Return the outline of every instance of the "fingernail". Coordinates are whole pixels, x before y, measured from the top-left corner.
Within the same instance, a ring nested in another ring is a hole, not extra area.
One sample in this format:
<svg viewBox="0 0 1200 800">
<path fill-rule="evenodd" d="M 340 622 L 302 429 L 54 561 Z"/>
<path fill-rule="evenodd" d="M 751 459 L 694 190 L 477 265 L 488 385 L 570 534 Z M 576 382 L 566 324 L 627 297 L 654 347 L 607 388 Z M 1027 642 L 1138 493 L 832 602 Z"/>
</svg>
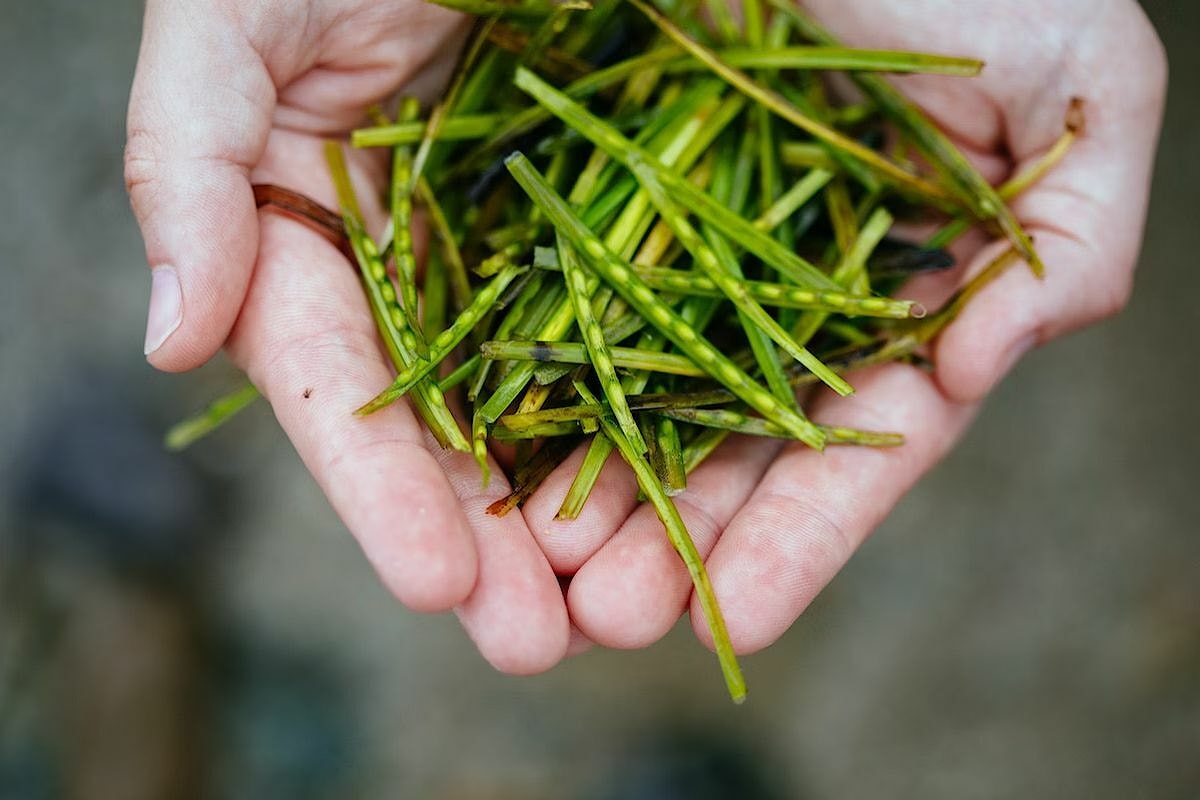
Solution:
<svg viewBox="0 0 1200 800">
<path fill-rule="evenodd" d="M 144 354 L 148 356 L 156 351 L 179 326 L 182 320 L 182 300 L 180 284 L 176 269 L 168 265 L 152 268 L 152 285 L 144 348 Z"/>
</svg>

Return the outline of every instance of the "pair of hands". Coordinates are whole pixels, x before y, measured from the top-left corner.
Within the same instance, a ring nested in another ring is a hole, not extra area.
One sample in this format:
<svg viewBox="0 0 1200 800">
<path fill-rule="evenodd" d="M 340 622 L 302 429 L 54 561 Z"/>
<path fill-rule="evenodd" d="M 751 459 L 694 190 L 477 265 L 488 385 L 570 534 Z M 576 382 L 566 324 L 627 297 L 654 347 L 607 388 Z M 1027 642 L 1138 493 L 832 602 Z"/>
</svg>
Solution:
<svg viewBox="0 0 1200 800">
<path fill-rule="evenodd" d="M 508 490 L 500 477 L 484 491 L 471 456 L 441 451 L 404 402 L 363 420 L 349 413 L 392 379 L 356 277 L 333 246 L 295 222 L 255 211 L 251 182 L 275 182 L 335 206 L 320 143 L 361 124 L 362 110 L 403 88 L 428 96 L 444 82 L 467 26 L 463 17 L 417 0 L 311 0 L 295 3 L 150 0 L 129 110 L 126 179 L 154 277 L 145 351 L 152 365 L 171 372 L 195 368 L 223 346 L 265 395 L 298 452 L 388 588 L 408 607 L 429 612 L 453 609 L 485 658 L 502 672 L 537 673 L 593 642 L 616 648 L 646 647 L 664 635 L 692 602 L 690 581 L 651 508 L 637 503 L 635 481 L 620 459 L 611 459 L 578 521 L 552 520 L 583 455 L 578 451 L 549 478 L 521 511 L 496 519 L 483 510 Z M 1166 62 L 1156 35 L 1134 0 L 1017 0 L 1007 3 L 953 0 L 809 0 L 805 5 L 836 35 L 855 46 L 941 51 L 986 59 L 981 79 L 910 76 L 899 81 L 994 182 L 1035 160 L 1058 138 L 1069 97 L 1086 99 L 1087 131 L 1057 168 L 1012 205 L 1048 265 L 1044 282 L 1017 268 L 986 288 L 936 343 L 934 374 L 895 364 L 854 375 L 855 397 L 818 396 L 811 411 L 821 422 L 905 433 L 909 444 L 893 451 L 836 447 L 821 455 L 798 444 L 733 438 L 694 474 L 677 505 L 707 565 L 736 649 L 743 654 L 766 647 L 782 635 L 900 498 L 958 439 L 987 393 L 1029 348 L 1117 312 L 1128 298 L 1146 210 L 1149 179 L 1165 94 Z M 914 281 L 909 294 L 934 307 L 1005 245 L 967 237 L 957 253 L 962 270 Z M 351 164 L 361 187 L 382 187 L 386 169 L 378 154 L 355 153 Z M 375 192 L 360 191 L 368 217 L 383 226 Z M 702 614 L 692 607 L 696 635 L 711 645 Z"/>
</svg>

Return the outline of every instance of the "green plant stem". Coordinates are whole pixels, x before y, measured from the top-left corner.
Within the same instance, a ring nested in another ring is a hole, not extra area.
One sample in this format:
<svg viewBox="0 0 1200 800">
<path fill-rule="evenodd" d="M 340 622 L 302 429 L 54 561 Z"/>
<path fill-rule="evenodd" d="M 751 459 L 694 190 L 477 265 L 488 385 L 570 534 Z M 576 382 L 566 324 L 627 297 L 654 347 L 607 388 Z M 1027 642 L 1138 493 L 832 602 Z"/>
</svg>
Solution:
<svg viewBox="0 0 1200 800">
<path fill-rule="evenodd" d="M 360 148 L 419 144 L 428 128 L 429 120 L 417 120 L 357 129 L 352 132 L 350 141 L 353 147 Z M 501 113 L 477 113 L 446 117 L 443 121 L 438 136 L 439 141 L 448 142 L 468 140 L 485 137 L 494 131 L 508 115 Z"/>
<path fill-rule="evenodd" d="M 216 399 L 203 411 L 172 426 L 165 435 L 165 447 L 172 451 L 180 451 L 216 430 L 249 405 L 260 396 L 258 390 L 247 381 L 244 385 Z"/>
<path fill-rule="evenodd" d="M 471 68 L 475 64 L 488 37 L 488 33 L 499 17 L 498 13 L 481 20 L 473 35 L 471 41 L 457 64 L 449 86 L 431 112 L 421 141 L 412 162 L 412 175 L 414 181 L 421 177 L 434 145 L 438 138 L 442 124 L 457 102 Z M 558 8 L 564 7 L 559 3 Z"/>
<path fill-rule="evenodd" d="M 475 328 L 483 317 L 495 304 L 497 299 L 507 286 L 523 271 L 523 267 L 511 267 L 503 271 L 477 292 L 471 303 L 447 329 L 436 336 L 430 344 L 428 359 L 419 359 L 399 373 L 391 385 L 354 412 L 360 415 L 368 415 L 391 404 L 420 384 L 434 371 Z"/>
<path fill-rule="evenodd" d="M 743 703 L 746 696 L 746 686 L 718 603 L 702 559 L 694 544 L 676 507 L 662 487 L 648 463 L 624 435 L 618 426 L 604 417 L 599 417 L 601 428 L 633 470 L 640 487 L 662 522 L 669 540 L 685 565 L 691 577 L 696 595 L 709 628 L 729 693 L 735 703 Z M 576 389 L 585 402 L 597 403 L 585 386 L 578 384 Z"/>
<path fill-rule="evenodd" d="M 779 423 L 801 440 L 818 450 L 824 446 L 823 437 L 811 422 L 785 405 L 746 374 L 674 311 L 660 300 L 627 263 L 622 261 L 588 230 L 527 159 L 518 151 L 505 160 L 510 172 L 561 233 L 580 251 L 600 276 L 667 338 L 713 377 L 766 417 Z"/>
<path fill-rule="evenodd" d="M 916 105 L 880 76 L 857 73 L 850 76 L 858 85 L 911 139 L 916 146 L 951 184 L 957 196 L 981 219 L 995 219 L 1030 266 L 1036 276 L 1044 275 L 1044 267 L 1031 242 L 1015 215 L 996 191 L 961 152 Z M 834 38 L 788 0 L 767 0 L 780 12 L 789 15 L 803 35 L 819 44 L 836 45 Z M 641 0 L 630 0 L 639 5 Z"/>
<path fill-rule="evenodd" d="M 558 251 L 570 299 L 575 309 L 577 324 L 581 332 L 588 358 L 615 415 L 619 426 L 631 445 L 641 453 L 646 453 L 647 445 L 629 408 L 600 325 L 593 314 L 587 276 L 572 247 L 560 234 L 558 244 Z"/>
<path fill-rule="evenodd" d="M 881 207 L 875 211 L 846 251 L 833 276 L 834 281 L 850 290 L 854 288 L 856 282 L 866 274 L 866 260 L 891 227 L 893 220 L 891 215 Z M 801 316 L 794 330 L 796 341 L 808 342 L 826 321 L 828 314 L 824 312 L 807 312 Z"/>
<path fill-rule="evenodd" d="M 676 201 L 796 283 L 811 288 L 829 291 L 842 291 L 829 277 L 756 227 L 749 221 L 732 212 L 663 164 L 649 152 L 622 136 L 620 132 L 586 110 L 527 70 L 518 68 L 514 82 L 557 116 L 630 169 L 635 162 L 655 171 L 656 176 Z"/>
<path fill-rule="evenodd" d="M 393 152 L 393 165 L 391 186 L 392 238 L 392 250 L 397 272 L 397 281 L 403 312 L 417 343 L 417 355 L 424 358 L 429 356 L 419 316 L 416 282 L 416 260 L 414 255 L 411 228 L 412 223 L 413 161 L 411 149 L 406 146 L 397 146 Z M 410 97 L 402 102 L 399 117 L 402 121 L 415 118 L 419 108 L 418 100 Z"/>
<path fill-rule="evenodd" d="M 396 306 L 396 295 L 376 246 L 366 233 L 340 144 L 331 141 L 326 143 L 325 153 L 337 192 L 347 234 L 357 261 L 370 308 L 387 351 L 397 371 L 408 368 L 417 361 L 412 341 L 403 335 L 407 325 L 403 314 Z M 448 408 L 442 393 L 434 382 L 427 380 L 419 384 L 414 395 L 414 406 L 442 447 L 468 451 L 470 447 Z"/>
<path fill-rule="evenodd" d="M 860 297 L 838 292 L 819 292 L 784 284 L 747 280 L 743 284 L 751 297 L 761 305 L 804 310 L 823 311 L 853 316 L 893 319 L 920 318 L 924 313 L 923 307 L 914 301 L 893 299 L 885 297 Z M 638 267 L 638 274 L 653 289 L 689 296 L 706 297 L 719 297 L 724 296 L 711 279 L 691 272 L 657 267 Z"/>
<path fill-rule="evenodd" d="M 537 19 L 548 16 L 564 8 L 586 10 L 591 8 L 591 4 L 585 0 L 429 0 L 438 5 L 468 14 L 483 16 L 511 17 L 521 19 Z"/>
<path fill-rule="evenodd" d="M 765 106 L 782 118 L 833 148 L 855 159 L 903 189 L 925 198 L 940 200 L 947 200 L 947 193 L 942 188 L 906 171 L 868 148 L 810 117 L 776 92 L 758 84 L 748 75 L 724 61 L 715 53 L 690 37 L 655 9 L 641 0 L 628 1 L 648 17 L 658 28 L 695 58 L 749 98 Z"/>
<path fill-rule="evenodd" d="M 503 361 L 551 362 L 578 365 L 590 364 L 587 348 L 581 343 L 571 342 L 521 341 L 517 340 L 499 341 L 485 341 L 481 346 L 480 353 L 486 359 Z M 618 346 L 608 346 L 610 357 L 614 366 L 624 369 L 632 369 L 692 377 L 707 377 L 706 371 L 687 356 Z"/>
<path fill-rule="evenodd" d="M 721 409 L 662 409 L 653 413 L 675 420 L 740 434 L 776 438 L 790 438 L 783 429 L 767 420 L 751 417 L 736 411 Z M 830 445 L 852 445 L 889 448 L 904 445 L 904 436 L 897 433 L 866 431 L 839 426 L 821 426 Z"/>
<path fill-rule="evenodd" d="M 706 275 L 737 308 L 746 326 L 758 328 L 787 353 L 804 365 L 837 393 L 844 396 L 852 393 L 852 388 L 801 345 L 797 344 L 753 298 L 743 284 L 741 271 L 731 250 L 719 239 L 719 252 L 709 247 L 671 200 L 666 190 L 658 180 L 655 171 L 636 159 L 631 159 L 631 168 L 663 218 Z"/>
<path fill-rule="evenodd" d="M 437 197 L 424 176 L 417 179 L 416 187 L 417 195 L 427 211 L 431 228 L 438 240 L 449 286 L 456 310 L 462 311 L 471 301 L 472 292 L 466 267 L 453 230 Z"/>
<path fill-rule="evenodd" d="M 1004 201 L 1012 200 L 1037 183 L 1065 157 L 1077 139 L 1084 126 L 1083 113 L 1083 100 L 1074 97 L 1069 106 L 1063 132 L 1050 149 L 1026 169 L 1003 184 L 996 191 Z M 951 221 L 927 240 L 926 247 L 941 249 L 949 246 L 971 227 L 972 219 L 960 216 Z"/>
</svg>

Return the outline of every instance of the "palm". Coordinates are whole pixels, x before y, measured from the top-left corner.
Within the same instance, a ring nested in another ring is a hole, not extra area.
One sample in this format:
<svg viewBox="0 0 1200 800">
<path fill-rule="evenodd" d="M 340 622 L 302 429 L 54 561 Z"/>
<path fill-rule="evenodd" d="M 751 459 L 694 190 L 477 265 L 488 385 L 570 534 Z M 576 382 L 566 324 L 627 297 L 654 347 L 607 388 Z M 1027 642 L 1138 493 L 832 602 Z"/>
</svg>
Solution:
<svg viewBox="0 0 1200 800">
<path fill-rule="evenodd" d="M 225 122 L 242 121 L 243 132 L 220 157 L 240 166 L 229 201 L 248 206 L 245 216 L 226 208 L 210 235 L 224 237 L 223 259 L 253 263 L 252 273 L 228 275 L 224 295 L 237 295 L 237 279 L 249 281 L 225 345 L 232 358 L 264 393 L 294 446 L 386 584 L 407 606 L 437 612 L 454 607 L 483 654 L 498 668 L 511 672 L 540 671 L 560 660 L 567 646 L 568 628 L 563 597 L 554 576 L 518 514 L 502 520 L 487 516 L 483 509 L 506 491 L 498 481 L 484 496 L 472 457 L 443 452 L 427 437 L 406 403 L 362 421 L 348 412 L 391 381 L 392 368 L 382 353 L 356 274 L 337 251 L 305 227 L 272 214 L 253 214 L 249 182 L 273 182 L 308 195 L 329 206 L 336 205 L 322 150 L 325 137 L 341 137 L 363 122 L 363 109 L 403 90 L 430 93 L 443 83 L 465 29 L 464 18 L 417 0 L 346 2 L 289 6 L 293 20 L 274 18 L 269 29 L 238 20 L 253 45 L 240 55 L 246 61 L 210 92 L 238 83 L 223 97 Z M 368 222 L 383 227 L 375 190 L 381 187 L 384 161 L 358 152 L 350 157 Z M 189 366 L 171 341 L 151 359 L 163 367 Z M 184 286 L 190 315 L 204 314 L 203 295 Z M 135 209 L 143 183 L 131 177 Z M 140 137 L 131 112 L 131 145 Z"/>
<path fill-rule="evenodd" d="M 152 264 L 175 263 L 183 281 L 184 326 L 149 357 L 160 368 L 185 369 L 204 361 L 222 341 L 267 397 L 297 450 L 389 588 L 414 609 L 454 608 L 487 659 L 507 672 L 547 669 L 568 650 L 567 610 L 587 638 L 615 647 L 642 647 L 663 635 L 687 607 L 691 585 L 651 509 L 637 505 L 633 477 L 614 458 L 606 468 L 579 520 L 567 524 L 552 520 L 583 454 L 577 453 L 549 478 L 522 511 L 497 519 L 483 510 L 507 489 L 497 480 L 483 493 L 473 460 L 438 449 L 403 402 L 364 421 L 347 414 L 391 379 L 356 277 L 333 247 L 294 222 L 254 212 L 249 180 L 280 183 L 331 205 L 332 197 L 319 141 L 358 124 L 362 108 L 412 84 L 436 87 L 462 20 L 415 0 L 312 2 L 270 12 L 271 4 L 242 4 L 236 13 L 152 1 L 131 109 L 127 175 Z M 835 33 L 856 45 L 956 51 L 988 58 L 987 76 L 974 81 L 908 78 L 905 87 L 946 126 L 990 178 L 999 178 L 1051 144 L 1070 94 L 1088 98 L 1091 130 L 1056 174 L 1016 205 L 1052 271 L 1044 285 L 1015 270 L 980 298 L 939 342 L 935 377 L 898 365 L 854 376 L 858 394 L 850 400 L 815 399 L 813 412 L 821 421 L 905 432 L 910 443 L 897 451 L 832 450 L 824 455 L 772 442 L 732 440 L 693 475 L 678 506 L 708 563 L 736 647 L 743 652 L 767 645 L 783 632 L 904 492 L 957 439 L 978 400 L 1007 367 L 1006 354 L 1029 336 L 1044 339 L 1113 310 L 1124 295 L 1144 210 L 1145 180 L 1162 98 L 1153 37 L 1131 1 L 1112 0 L 1099 10 L 1090 0 L 988 4 L 933 0 L 917 3 L 819 1 L 808 3 Z M 208 126 L 162 138 L 165 123 L 194 113 L 189 101 L 212 98 Z M 359 157 L 352 164 L 363 188 L 382 184 L 382 163 Z M 951 291 L 960 274 L 912 288 L 931 303 Z M 978 242 L 960 255 L 969 269 L 987 255 Z M 1032 37 L 1021 20 L 1040 18 L 1042 35 Z M 166 175 L 164 152 L 187 167 Z M 572 576 L 565 597 L 554 574 Z M 367 201 L 365 211 L 378 224 L 380 208 Z M 194 97 L 176 91 L 189 81 Z"/>
<path fill-rule="evenodd" d="M 934 375 L 897 364 L 853 376 L 857 394 L 849 400 L 822 394 L 811 404 L 814 417 L 827 423 L 905 432 L 909 444 L 893 452 L 834 448 L 822 455 L 797 444 L 734 440 L 695 473 L 677 504 L 706 561 L 736 649 L 745 653 L 768 645 L 784 632 L 913 483 L 953 445 L 974 414 L 976 405 L 1025 348 L 1118 310 L 1128 291 L 1145 209 L 1146 184 L 1161 105 L 1161 63 L 1153 33 L 1133 3 L 1072 0 L 995 4 L 932 0 L 916 3 L 818 1 L 805 3 L 841 39 L 858 46 L 938 50 L 984 58 L 989 64 L 981 79 L 903 78 L 902 85 L 949 133 L 991 181 L 1002 179 L 1045 151 L 1059 137 L 1069 99 L 1077 94 L 1088 102 L 1089 130 L 1062 166 L 1013 205 L 1051 270 L 1042 284 L 1024 270 L 1014 270 L 990 287 L 937 343 Z M 611 647 L 642 647 L 664 635 L 689 605 L 691 583 L 650 508 L 635 503 L 635 485 L 621 464 L 610 464 L 580 520 L 569 525 L 552 520 L 578 463 L 578 455 L 549 479 L 525 508 L 526 519 L 558 572 L 573 575 L 567 597 L 572 621 L 592 640 Z M 910 293 L 934 307 L 961 282 L 963 270 L 911 285 Z M 996 246 L 978 237 L 955 253 L 968 273 L 996 254 Z M 698 636 L 711 641 L 697 604 L 691 610 Z"/>
</svg>

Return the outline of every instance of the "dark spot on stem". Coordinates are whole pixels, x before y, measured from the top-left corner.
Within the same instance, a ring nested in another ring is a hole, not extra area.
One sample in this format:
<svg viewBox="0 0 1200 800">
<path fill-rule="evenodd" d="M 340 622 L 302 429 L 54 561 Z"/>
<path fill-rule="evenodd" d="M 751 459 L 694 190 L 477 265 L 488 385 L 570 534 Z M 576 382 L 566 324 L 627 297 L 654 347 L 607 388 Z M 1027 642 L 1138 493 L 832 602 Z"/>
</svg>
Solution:
<svg viewBox="0 0 1200 800">
<path fill-rule="evenodd" d="M 1085 103 L 1084 98 L 1077 96 L 1073 96 L 1070 101 L 1064 124 L 1067 130 L 1076 135 L 1079 136 L 1084 134 L 1086 125 L 1086 117 L 1084 109 Z"/>
</svg>

